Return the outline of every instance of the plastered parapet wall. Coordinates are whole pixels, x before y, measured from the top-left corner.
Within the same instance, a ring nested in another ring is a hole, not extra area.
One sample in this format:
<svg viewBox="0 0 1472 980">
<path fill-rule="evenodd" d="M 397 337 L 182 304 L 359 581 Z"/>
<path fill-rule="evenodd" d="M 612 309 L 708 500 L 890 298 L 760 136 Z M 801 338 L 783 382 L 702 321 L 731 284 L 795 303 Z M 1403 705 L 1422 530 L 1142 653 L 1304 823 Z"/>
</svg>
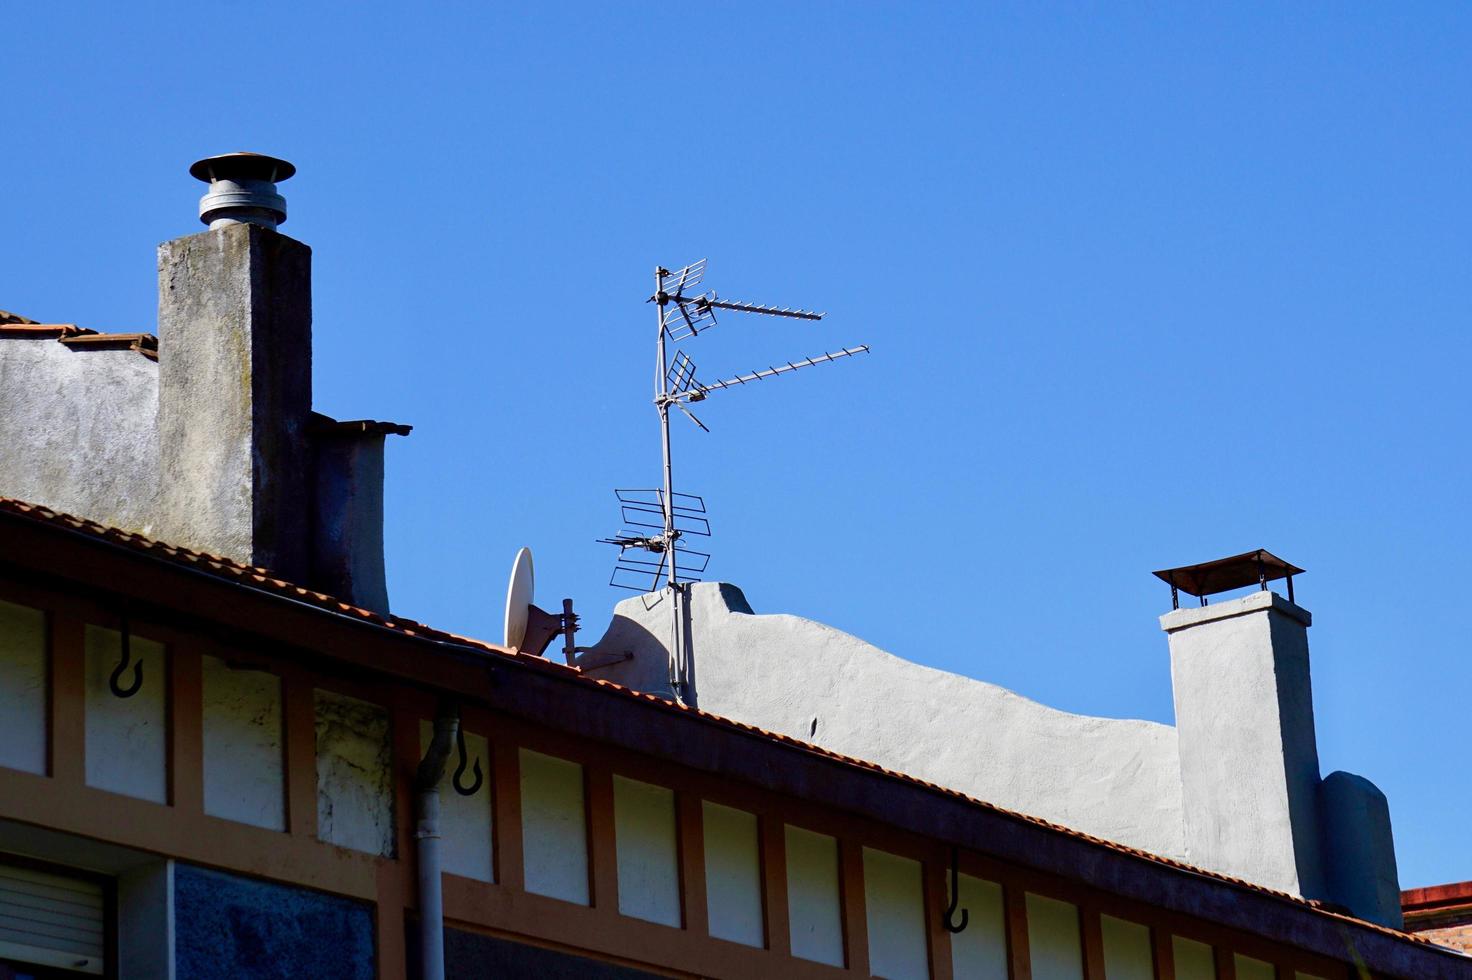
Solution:
<svg viewBox="0 0 1472 980">
<path fill-rule="evenodd" d="M 706 710 L 864 760 L 1092 835 L 1311 898 L 1333 901 L 1370 920 L 1399 925 L 1394 854 L 1386 800 L 1370 782 L 1343 772 L 1319 779 L 1308 678 L 1307 613 L 1269 591 L 1162 618 L 1170 639 L 1178 725 L 1085 716 L 1055 710 L 993 684 L 911 663 L 832 627 L 792 615 L 755 615 L 738 588 L 723 583 L 698 583 L 687 587 L 688 649 L 679 670 L 686 700 Z M 658 592 L 623 601 L 604 637 L 583 657 L 590 662 L 632 655 L 590 673 L 650 693 L 672 698 L 669 598 Z"/>
<path fill-rule="evenodd" d="M 690 701 L 707 710 L 964 792 L 992 803 L 1172 858 L 1185 859 L 1177 738 L 1174 728 L 1153 722 L 1086 717 L 1055 710 L 998 686 L 909 662 L 842 631 L 793 615 L 753 615 L 739 589 L 722 583 L 691 586 Z M 620 602 L 607 634 L 587 657 L 631 651 L 634 658 L 596 672 L 597 676 L 670 697 L 666 639 L 670 632 L 668 603 L 656 594 Z"/>
</svg>

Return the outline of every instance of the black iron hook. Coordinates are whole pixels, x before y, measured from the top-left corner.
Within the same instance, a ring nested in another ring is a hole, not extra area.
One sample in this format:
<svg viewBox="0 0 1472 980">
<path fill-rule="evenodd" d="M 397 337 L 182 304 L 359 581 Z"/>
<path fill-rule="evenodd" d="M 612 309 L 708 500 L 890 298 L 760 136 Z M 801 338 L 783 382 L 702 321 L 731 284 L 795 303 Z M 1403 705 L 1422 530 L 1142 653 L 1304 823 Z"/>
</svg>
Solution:
<svg viewBox="0 0 1472 980">
<path fill-rule="evenodd" d="M 109 686 L 112 693 L 118 698 L 125 699 L 133 696 L 141 689 L 143 664 L 141 659 L 133 664 L 133 682 L 127 689 L 120 686 L 119 680 L 130 664 L 131 658 L 131 646 L 129 622 L 125 611 L 120 616 L 121 658 L 109 678 Z"/>
<path fill-rule="evenodd" d="M 457 736 L 458 766 L 452 778 L 452 784 L 456 792 L 463 796 L 471 796 L 477 793 L 483 784 L 483 775 L 479 759 L 475 759 L 473 767 L 474 780 L 469 787 L 462 786 L 462 779 L 467 766 L 468 756 L 463 729 L 457 729 Z"/>
<path fill-rule="evenodd" d="M 953 919 L 959 903 L 959 886 L 958 853 L 957 848 L 952 848 L 950 868 L 950 898 L 948 907 L 945 911 L 943 924 L 945 929 L 952 934 L 959 933 L 967 927 L 969 920 L 969 910 L 961 908 L 959 923 L 953 924 Z"/>
</svg>

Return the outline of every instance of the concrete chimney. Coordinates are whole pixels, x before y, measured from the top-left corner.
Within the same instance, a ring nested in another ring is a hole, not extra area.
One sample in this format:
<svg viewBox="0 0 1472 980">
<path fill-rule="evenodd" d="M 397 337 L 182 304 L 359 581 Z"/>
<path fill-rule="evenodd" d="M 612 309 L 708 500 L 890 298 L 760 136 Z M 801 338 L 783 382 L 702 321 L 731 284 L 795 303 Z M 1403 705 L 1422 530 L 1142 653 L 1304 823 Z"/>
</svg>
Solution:
<svg viewBox="0 0 1472 980">
<path fill-rule="evenodd" d="M 1198 608 L 1179 609 L 1160 618 L 1169 639 L 1182 783 L 1186 850 L 1190 862 L 1307 898 L 1325 898 L 1327 881 L 1321 846 L 1320 779 L 1314 724 L 1307 638 L 1311 617 L 1307 611 L 1271 591 L 1259 591 L 1245 597 Z"/>
<path fill-rule="evenodd" d="M 159 475 L 157 537 L 170 542 L 268 568 L 293 581 L 307 582 L 310 566 L 312 456 L 306 433 L 311 407 L 311 249 L 273 230 L 285 216 L 285 204 L 273 184 L 295 172 L 289 163 L 252 154 L 233 154 L 199 161 L 190 172 L 212 184 L 199 209 L 208 231 L 164 243 L 159 249 L 159 388 L 158 403 Z"/>
</svg>

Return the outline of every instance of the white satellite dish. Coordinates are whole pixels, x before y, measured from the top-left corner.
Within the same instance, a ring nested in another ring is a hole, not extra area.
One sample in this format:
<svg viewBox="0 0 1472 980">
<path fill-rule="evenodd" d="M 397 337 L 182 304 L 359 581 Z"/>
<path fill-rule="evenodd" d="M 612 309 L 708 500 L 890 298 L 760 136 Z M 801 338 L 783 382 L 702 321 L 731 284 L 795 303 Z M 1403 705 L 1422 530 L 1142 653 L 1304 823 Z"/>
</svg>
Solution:
<svg viewBox="0 0 1472 980">
<path fill-rule="evenodd" d="M 507 592 L 504 622 L 504 647 L 520 649 L 526 638 L 528 619 L 534 593 L 534 576 L 532 554 L 529 548 L 523 547 L 518 552 L 514 561 Z"/>
</svg>

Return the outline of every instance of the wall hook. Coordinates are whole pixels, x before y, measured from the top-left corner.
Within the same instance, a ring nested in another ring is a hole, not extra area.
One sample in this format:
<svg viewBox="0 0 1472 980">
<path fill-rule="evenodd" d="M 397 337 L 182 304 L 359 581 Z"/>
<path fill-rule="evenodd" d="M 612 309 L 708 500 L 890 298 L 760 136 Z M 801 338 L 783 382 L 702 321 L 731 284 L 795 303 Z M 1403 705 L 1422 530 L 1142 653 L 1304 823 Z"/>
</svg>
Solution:
<svg viewBox="0 0 1472 980">
<path fill-rule="evenodd" d="M 950 896 L 949 903 L 944 915 L 943 925 L 947 931 L 953 934 L 962 932 L 967 926 L 969 919 L 969 911 L 965 909 L 960 909 L 960 918 L 958 923 L 954 923 L 953 919 L 959 903 L 959 886 L 958 853 L 957 849 L 953 847 L 951 853 L 950 872 Z"/>
<path fill-rule="evenodd" d="M 474 780 L 468 787 L 461 784 L 467 766 L 468 756 L 463 728 L 457 728 L 456 737 L 457 741 L 458 765 L 452 779 L 452 784 L 456 792 L 463 796 L 472 796 L 478 792 L 483 782 L 483 775 L 479 759 L 475 759 L 473 767 Z"/>
<path fill-rule="evenodd" d="M 125 610 L 120 616 L 121 659 L 109 677 L 109 687 L 114 696 L 124 699 L 134 696 L 141 688 L 143 663 L 141 659 L 133 664 L 133 682 L 127 689 L 120 686 L 119 679 L 127 669 L 131 660 L 131 645 L 129 621 Z"/>
</svg>

